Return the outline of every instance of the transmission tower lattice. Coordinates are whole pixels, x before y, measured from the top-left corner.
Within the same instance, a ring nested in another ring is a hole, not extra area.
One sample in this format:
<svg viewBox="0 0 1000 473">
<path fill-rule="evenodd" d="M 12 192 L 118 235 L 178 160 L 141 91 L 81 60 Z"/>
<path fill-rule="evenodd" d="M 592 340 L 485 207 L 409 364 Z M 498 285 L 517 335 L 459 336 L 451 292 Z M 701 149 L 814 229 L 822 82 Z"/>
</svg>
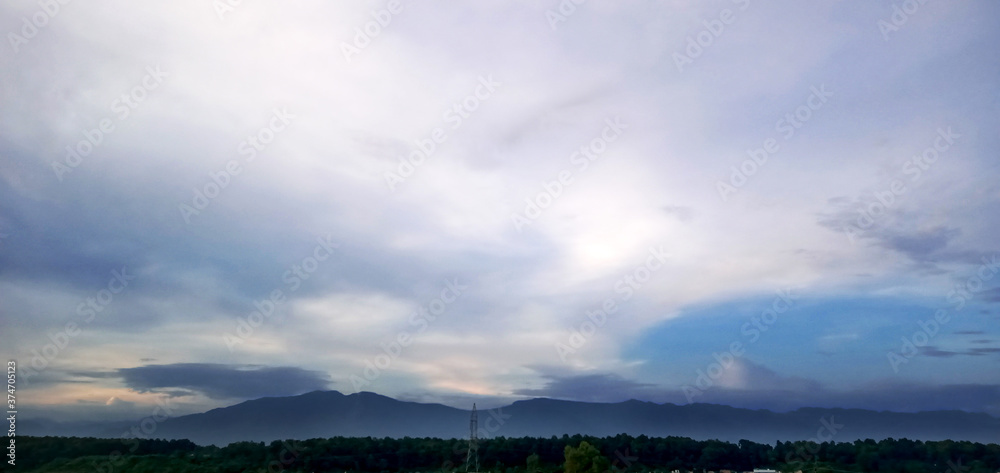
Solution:
<svg viewBox="0 0 1000 473">
<path fill-rule="evenodd" d="M 473 472 L 479 472 L 478 445 L 478 416 L 475 404 L 474 403 L 470 421 L 470 434 L 467 457 L 466 464 L 466 472 L 470 471 L 469 469 L 473 462 L 475 463 L 475 468 Z"/>
</svg>

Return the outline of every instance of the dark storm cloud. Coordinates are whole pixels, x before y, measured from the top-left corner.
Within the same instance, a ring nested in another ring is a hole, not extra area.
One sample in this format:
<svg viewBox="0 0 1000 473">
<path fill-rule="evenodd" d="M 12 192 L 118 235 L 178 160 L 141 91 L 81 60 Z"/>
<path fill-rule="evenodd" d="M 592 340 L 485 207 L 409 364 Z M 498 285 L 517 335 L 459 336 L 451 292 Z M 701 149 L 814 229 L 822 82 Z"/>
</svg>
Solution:
<svg viewBox="0 0 1000 473">
<path fill-rule="evenodd" d="M 310 371 L 295 367 L 266 367 L 246 365 L 232 365 L 197 363 L 179 363 L 168 365 L 150 365 L 134 368 L 119 369 L 118 373 L 129 388 L 142 392 L 156 392 L 173 391 L 180 389 L 197 392 L 214 399 L 253 399 L 262 397 L 295 395 L 317 390 L 329 389 L 330 381 L 325 373 Z"/>
</svg>

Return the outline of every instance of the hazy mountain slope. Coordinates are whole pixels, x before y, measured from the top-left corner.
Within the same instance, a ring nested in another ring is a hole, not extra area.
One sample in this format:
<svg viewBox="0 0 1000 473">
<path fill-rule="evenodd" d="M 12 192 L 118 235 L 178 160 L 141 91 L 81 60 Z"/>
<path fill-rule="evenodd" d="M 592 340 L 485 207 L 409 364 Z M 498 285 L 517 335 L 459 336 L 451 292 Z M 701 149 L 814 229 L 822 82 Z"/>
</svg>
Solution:
<svg viewBox="0 0 1000 473">
<path fill-rule="evenodd" d="M 1000 437 L 1000 420 L 989 415 L 950 411 L 911 413 L 878 412 L 854 409 L 832 409 L 810 408 L 784 413 L 707 404 L 676 405 L 645 402 L 633 400 L 619 403 L 592 403 L 542 399 L 533 399 L 498 408 L 479 411 L 480 437 L 556 436 L 578 434 L 604 436 L 626 433 L 634 435 L 673 436 L 734 441 L 742 439 L 772 443 L 777 440 L 832 440 L 841 442 L 859 439 L 906 438 L 924 440 L 966 440 L 996 443 Z M 222 445 L 239 440 L 268 441 L 277 439 L 343 436 L 464 438 L 468 436 L 469 411 L 433 404 L 406 402 L 371 393 L 344 395 L 335 391 L 317 391 L 297 396 L 258 399 L 206 412 L 169 419 L 158 424 L 152 438 L 187 438 L 197 443 Z M 24 432 L 33 435 L 69 435 L 73 432 L 61 433 L 58 424 L 39 422 L 37 431 Z M 124 430 L 117 424 L 104 430 L 106 437 L 117 437 Z"/>
</svg>

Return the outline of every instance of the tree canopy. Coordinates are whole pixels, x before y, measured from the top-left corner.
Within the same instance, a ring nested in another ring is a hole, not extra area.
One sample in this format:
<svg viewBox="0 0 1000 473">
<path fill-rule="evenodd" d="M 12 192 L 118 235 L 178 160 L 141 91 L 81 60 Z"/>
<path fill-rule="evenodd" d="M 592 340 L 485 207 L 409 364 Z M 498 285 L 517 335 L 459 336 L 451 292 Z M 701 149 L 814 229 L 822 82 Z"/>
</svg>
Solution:
<svg viewBox="0 0 1000 473">
<path fill-rule="evenodd" d="M 863 440 L 847 443 L 781 442 L 771 445 L 743 440 L 737 443 L 676 437 L 658 438 L 622 435 L 602 438 L 567 436 L 546 438 L 480 438 L 479 451 L 481 471 L 495 473 L 625 473 L 685 471 L 701 472 L 728 470 L 739 473 L 757 468 L 773 468 L 784 472 L 829 473 L 994 473 L 1000 470 L 1000 445 L 959 441 Z M 222 473 L 299 472 L 431 472 L 460 473 L 465 471 L 466 441 L 430 438 L 335 438 L 265 442 L 237 442 L 224 447 L 200 446 L 186 440 L 130 440 L 54 437 L 17 437 L 17 465 L 2 464 L 0 471 L 117 473 L 122 472 L 218 472 Z"/>
</svg>

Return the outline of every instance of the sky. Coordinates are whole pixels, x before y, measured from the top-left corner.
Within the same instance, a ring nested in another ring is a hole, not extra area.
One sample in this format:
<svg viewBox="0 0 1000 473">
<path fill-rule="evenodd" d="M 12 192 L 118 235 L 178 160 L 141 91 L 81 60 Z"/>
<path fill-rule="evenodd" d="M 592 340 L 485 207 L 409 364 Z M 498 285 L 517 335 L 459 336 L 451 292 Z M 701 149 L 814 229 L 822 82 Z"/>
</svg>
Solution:
<svg viewBox="0 0 1000 473">
<path fill-rule="evenodd" d="M 192 1 L 94 2 L 5 2 L 0 11 L 0 280 L 0 353 L 17 364 L 20 415 L 66 421 L 136 419 L 169 402 L 176 414 L 199 412 L 260 397 L 293 395 L 315 390 L 370 391 L 405 400 L 486 407 L 537 397 L 593 401 L 705 402 L 786 411 L 808 406 L 907 411 L 957 409 L 1000 416 L 1000 185 L 998 111 L 1000 5 L 987 1 L 607 1 L 481 2 L 466 4 Z"/>
</svg>

